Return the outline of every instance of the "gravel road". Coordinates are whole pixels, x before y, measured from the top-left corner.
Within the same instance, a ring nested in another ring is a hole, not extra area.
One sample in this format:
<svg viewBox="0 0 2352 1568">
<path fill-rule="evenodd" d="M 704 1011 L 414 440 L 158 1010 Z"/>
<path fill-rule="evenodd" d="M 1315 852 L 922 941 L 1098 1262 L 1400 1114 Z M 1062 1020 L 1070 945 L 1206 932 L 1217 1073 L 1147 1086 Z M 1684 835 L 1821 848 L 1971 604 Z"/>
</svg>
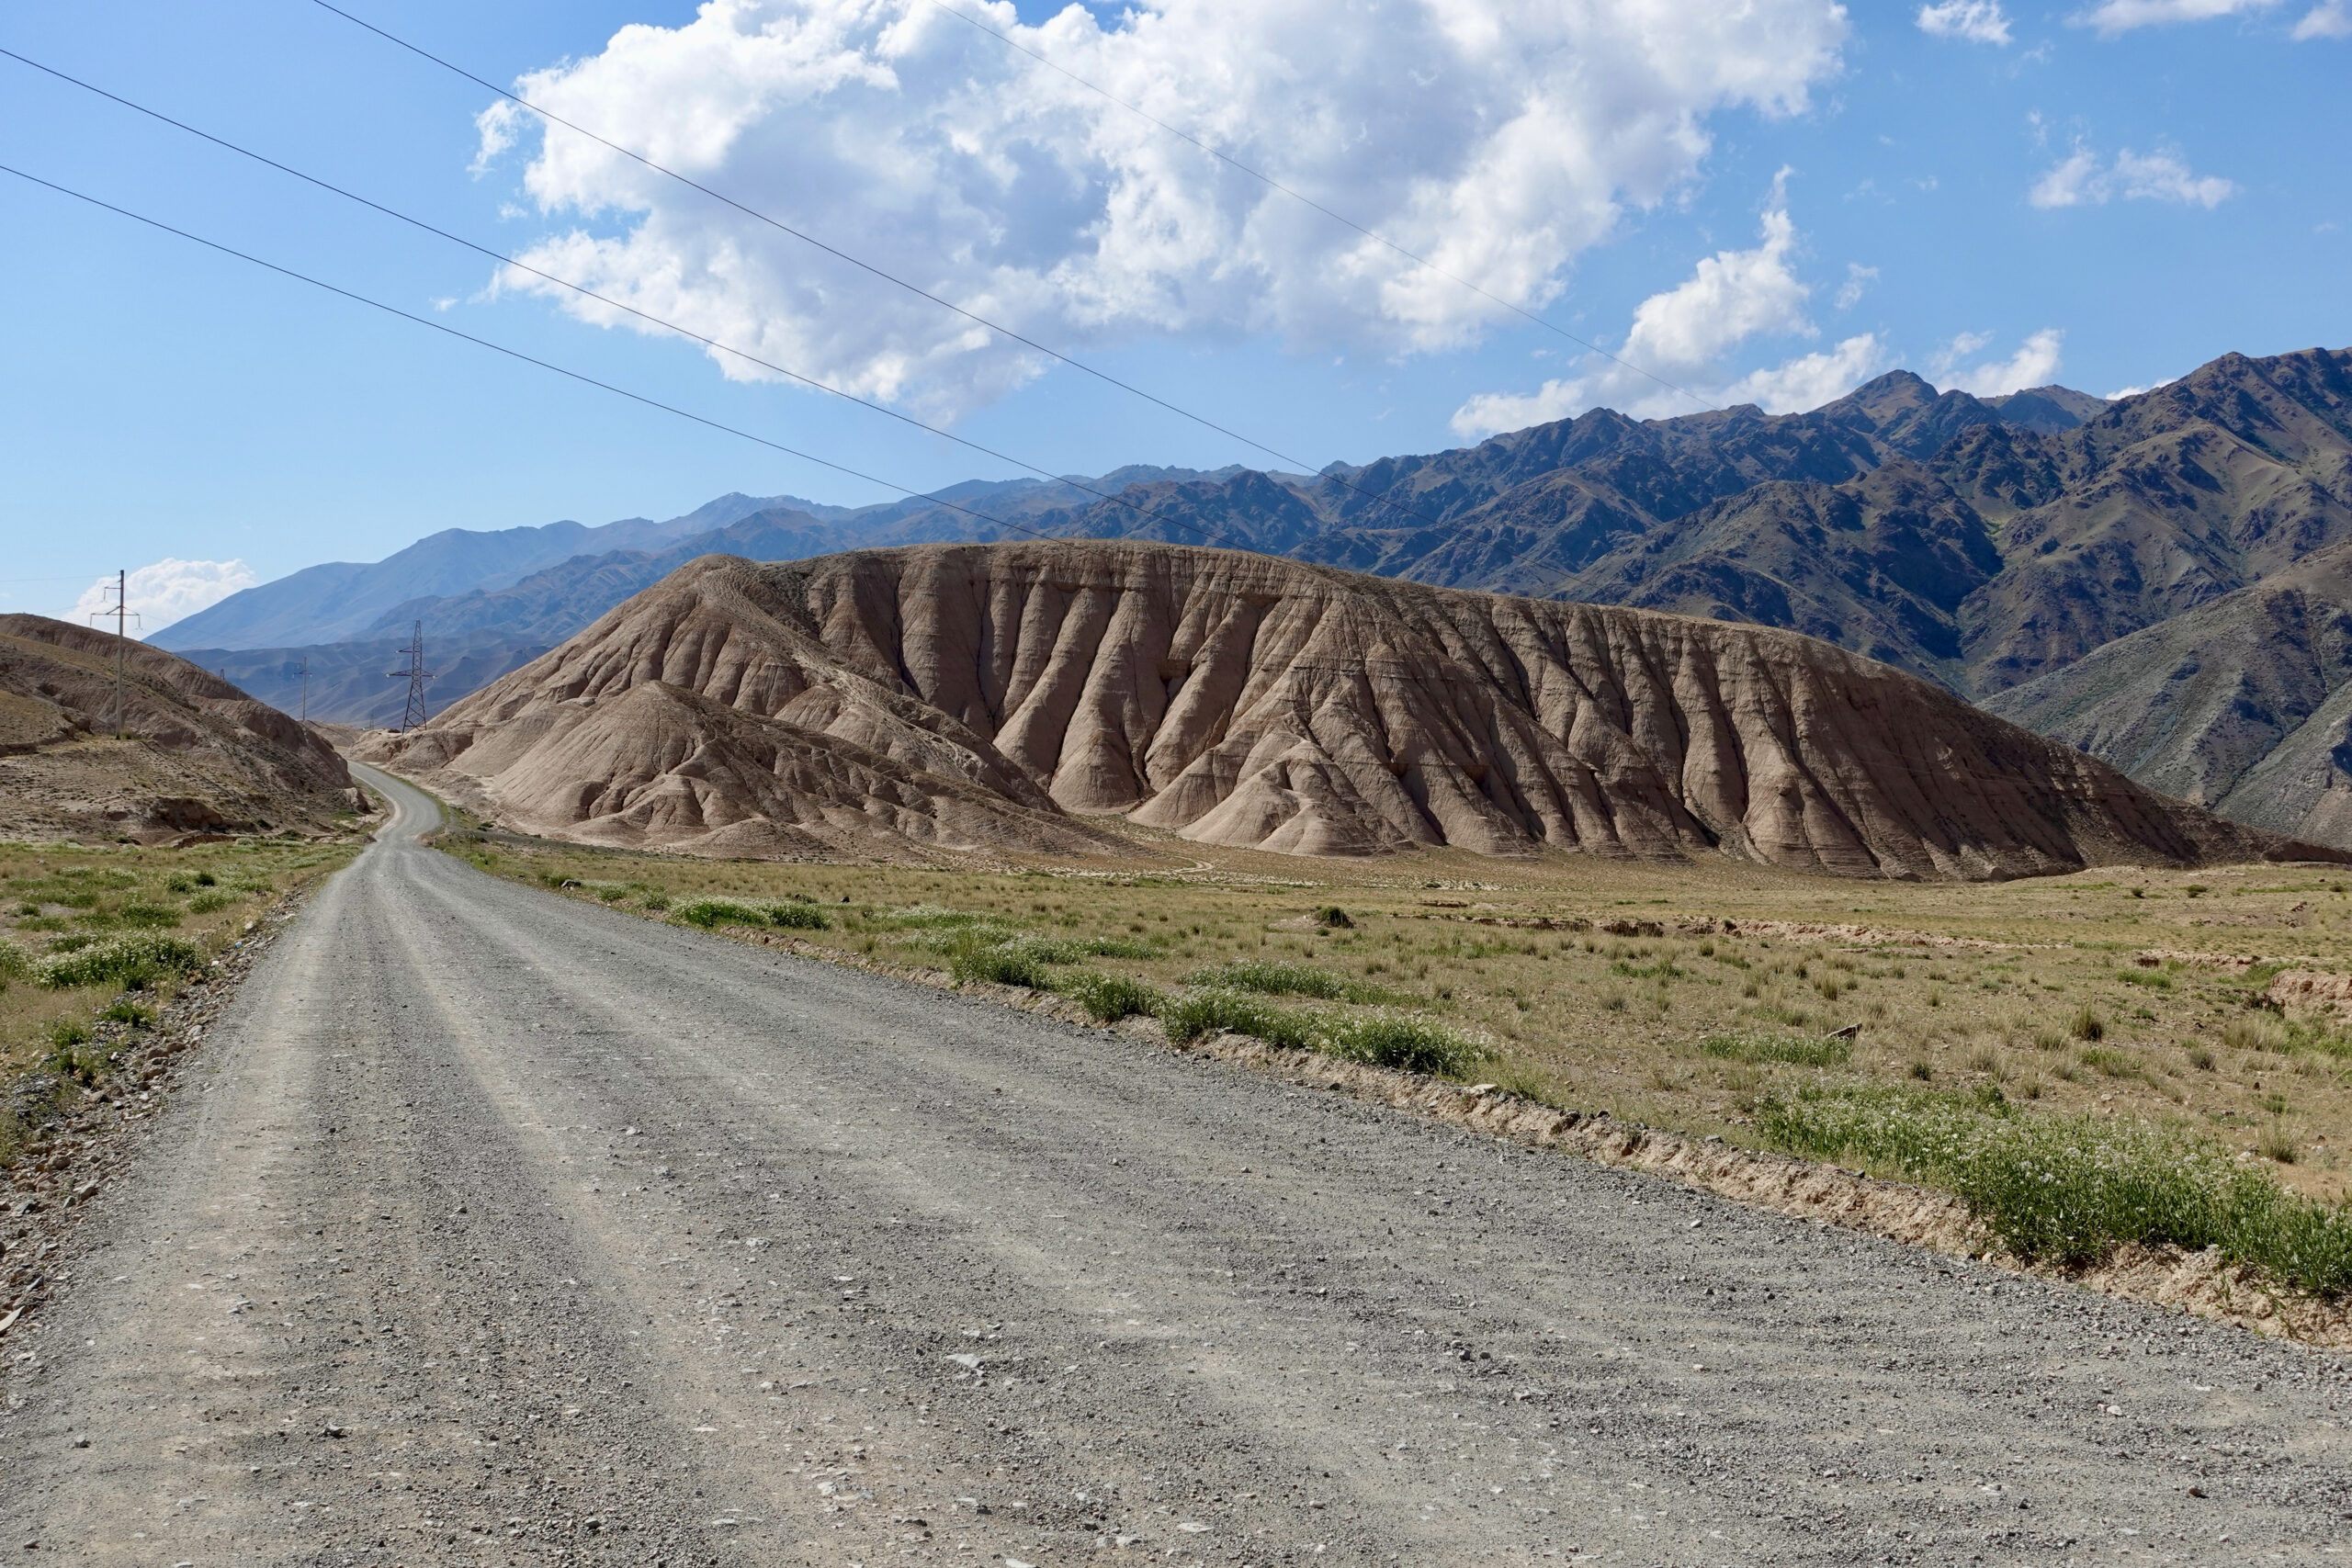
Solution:
<svg viewBox="0 0 2352 1568">
<path fill-rule="evenodd" d="M 93 1563 L 1071 1563 L 1133 1556 L 1181 1563 L 1794 1563 L 2320 1561 L 2352 1534 L 2344 1363 L 2243 1334 L 1781 1218 L 1103 1033 L 637 919 L 492 879 L 414 842 L 432 809 L 414 791 L 372 776 L 401 817 L 261 960 L 135 1170 L 99 1197 L 63 1266 L 76 1288 L 9 1351 L 0 1551 Z"/>
</svg>

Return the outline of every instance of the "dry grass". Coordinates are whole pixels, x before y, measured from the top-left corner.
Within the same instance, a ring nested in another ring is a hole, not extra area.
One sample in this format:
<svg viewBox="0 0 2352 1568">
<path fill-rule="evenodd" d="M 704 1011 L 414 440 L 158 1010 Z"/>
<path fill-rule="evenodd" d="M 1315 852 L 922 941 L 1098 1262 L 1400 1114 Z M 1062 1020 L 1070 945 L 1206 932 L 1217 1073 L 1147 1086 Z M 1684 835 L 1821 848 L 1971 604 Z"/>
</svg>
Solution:
<svg viewBox="0 0 2352 1568">
<path fill-rule="evenodd" d="M 451 847 L 507 875 L 584 884 L 573 893 L 647 914 L 646 900 L 804 901 L 828 914 L 831 929 L 794 934 L 846 950 L 946 967 L 938 922 L 982 922 L 1041 939 L 1119 939 L 1149 957 L 1085 957 L 1081 968 L 1177 993 L 1196 971 L 1237 964 L 1304 965 L 1338 977 L 1332 994 L 1373 996 L 1493 1044 L 1479 1076 L 1535 1086 L 1551 1101 L 1753 1144 L 1758 1105 L 1802 1084 L 1997 1086 L 2039 1111 L 2143 1118 L 2200 1131 L 2251 1156 L 2278 1126 L 2302 1151 L 2277 1174 L 2295 1190 L 2335 1198 L 2346 1190 L 2337 1152 L 2352 1134 L 2352 1042 L 2255 1006 L 2278 964 L 2352 971 L 2352 900 L 2340 870 L 2304 866 L 2202 869 L 2191 879 L 2174 873 L 2109 870 L 1993 886 L 1855 883 L 1730 864 L 1623 863 L 1565 854 L 1506 863 L 1448 851 L 1361 862 L 1313 861 L 1158 841 L 1183 857 L 1164 873 L 1080 866 L 834 864 L 707 861 L 459 837 Z M 1708 1052 L 1709 1039 L 1815 1038 L 1859 1025 L 1843 1064 L 1817 1066 L 1805 1052 Z M 2296 1089 L 2288 1113 L 2267 1108 L 2291 1075 Z"/>
<path fill-rule="evenodd" d="M 155 947 L 184 942 L 200 954 L 220 951 L 277 897 L 343 864 L 356 852 L 355 843 L 257 840 L 175 850 L 121 844 L 0 844 L 0 1083 L 18 1085 L 31 1076 L 52 1072 L 94 1080 L 104 1077 L 107 1043 L 113 1033 L 144 1027 L 179 982 L 168 964 L 132 965 L 129 990 L 120 978 L 56 989 L 40 982 L 52 953 L 91 950 L 129 938 Z M 0 1106 L 0 1161 L 9 1156 L 18 1130 Z"/>
</svg>

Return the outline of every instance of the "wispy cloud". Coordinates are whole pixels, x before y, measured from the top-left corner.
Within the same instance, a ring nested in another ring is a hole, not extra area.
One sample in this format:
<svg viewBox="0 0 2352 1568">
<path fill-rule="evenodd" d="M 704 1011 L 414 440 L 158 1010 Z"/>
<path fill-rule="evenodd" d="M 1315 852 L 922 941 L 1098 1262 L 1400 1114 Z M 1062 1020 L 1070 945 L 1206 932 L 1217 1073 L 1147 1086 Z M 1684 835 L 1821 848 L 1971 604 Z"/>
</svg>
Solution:
<svg viewBox="0 0 2352 1568">
<path fill-rule="evenodd" d="M 1847 280 L 1841 285 L 1834 298 L 1835 307 L 1841 311 L 1849 310 L 1861 299 L 1869 284 L 1877 280 L 1881 275 L 1878 267 L 1849 263 Z"/>
<path fill-rule="evenodd" d="M 1943 0 L 1939 3 L 1921 5 L 1915 18 L 1918 28 L 1928 35 L 2004 47 L 2011 42 L 2010 23 L 1999 0 Z"/>
<path fill-rule="evenodd" d="M 2202 21 L 2269 9 L 2279 0 L 2104 0 L 2077 19 L 2109 38 L 2142 28 Z"/>
<path fill-rule="evenodd" d="M 2296 25 L 2290 36 L 2299 42 L 2318 39 L 2340 39 L 2352 38 L 2352 5 L 2346 0 L 2321 0 Z"/>
<path fill-rule="evenodd" d="M 129 572 L 124 587 L 127 604 L 138 618 L 130 624 L 145 637 L 242 590 L 254 585 L 259 579 L 243 560 L 212 561 L 167 558 Z M 116 581 L 110 577 L 93 584 L 62 617 L 76 624 L 90 624 L 91 617 L 112 611 Z"/>
<path fill-rule="evenodd" d="M 1942 389 L 1965 391 L 1980 397 L 1994 397 L 2027 388 L 2046 385 L 2053 380 L 2061 367 L 2064 332 L 2047 327 L 2030 335 L 2008 358 L 1964 364 L 1996 341 L 1992 333 L 1964 333 L 1951 339 L 1930 360 L 1930 379 Z"/>
<path fill-rule="evenodd" d="M 2030 189 L 2027 199 L 2035 208 L 2051 209 L 2105 204 L 2117 198 L 2157 200 L 2211 209 L 2235 193 L 2237 186 L 2225 177 L 2196 175 L 2177 153 L 2162 150 L 2143 155 L 2125 148 L 2109 163 L 2089 149 L 2079 146 L 2069 156 L 2045 173 Z"/>
</svg>

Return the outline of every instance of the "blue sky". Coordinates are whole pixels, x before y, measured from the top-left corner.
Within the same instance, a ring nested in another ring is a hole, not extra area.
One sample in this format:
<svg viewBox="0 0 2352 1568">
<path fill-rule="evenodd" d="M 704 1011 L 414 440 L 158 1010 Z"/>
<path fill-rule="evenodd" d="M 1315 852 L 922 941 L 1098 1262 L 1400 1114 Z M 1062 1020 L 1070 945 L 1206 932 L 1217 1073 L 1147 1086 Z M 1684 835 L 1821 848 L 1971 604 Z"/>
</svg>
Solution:
<svg viewBox="0 0 2352 1568">
<path fill-rule="evenodd" d="M 1675 6 L 1596 4 L 1583 30 L 1529 21 L 1565 9 L 1492 1 L 1166 5 L 1139 28 L 1110 6 L 1066 17 L 1026 0 L 992 14 L 1035 47 L 1577 335 L 1642 362 L 1705 399 L 1811 401 L 1839 380 L 1895 364 L 1984 390 L 2034 371 L 2096 393 L 2161 382 L 2220 354 L 2352 344 L 2352 16 L 2312 0 L 2105 0 L 2102 5 L 1963 4 L 1922 7 L 1754 0 L 1744 33 L 1695 3 L 1679 26 L 1635 25 Z M 746 1 L 702 18 L 683 4 L 350 2 L 350 8 L 503 83 L 539 71 L 532 94 L 902 272 L 1308 466 L 1460 445 L 1477 433 L 1603 402 L 1651 414 L 1697 406 L 1345 231 L 954 22 L 935 7 Z M 677 513 L 729 489 L 857 502 L 894 492 L 623 402 L 0 176 L 2 608 L 60 611 L 100 571 L 167 560 L 235 563 L 263 581 L 321 559 L 375 559 L 433 530 Z M 227 0 L 203 6 L 18 5 L 0 17 L 0 44 L 469 237 L 1061 472 L 1275 459 L 1096 381 L 978 339 L 966 324 L 605 155 L 481 134 L 487 95 L 301 0 Z M 916 488 L 1019 471 L 679 341 L 595 321 L 463 253 L 0 59 L 0 161 L 539 356 Z M 239 570 L 152 574 L 159 615 L 193 608 Z M 1333 26 L 1370 12 L 1383 24 L 1329 48 Z"/>
</svg>

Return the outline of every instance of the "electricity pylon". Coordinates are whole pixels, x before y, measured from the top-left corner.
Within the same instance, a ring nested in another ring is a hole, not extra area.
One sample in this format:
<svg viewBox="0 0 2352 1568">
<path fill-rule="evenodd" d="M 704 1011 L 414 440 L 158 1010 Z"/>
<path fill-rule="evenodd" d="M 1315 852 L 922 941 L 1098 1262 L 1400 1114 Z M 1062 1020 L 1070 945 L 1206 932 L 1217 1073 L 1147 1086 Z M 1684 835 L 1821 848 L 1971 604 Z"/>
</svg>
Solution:
<svg viewBox="0 0 2352 1568">
<path fill-rule="evenodd" d="M 407 650 L 408 668 L 390 672 L 389 678 L 406 679 L 409 684 L 401 731 L 404 732 L 422 727 L 428 718 L 425 694 L 425 682 L 434 678 L 434 673 L 424 668 L 421 623 L 420 619 L 413 624 L 413 641 Z"/>
<path fill-rule="evenodd" d="M 119 739 L 125 731 L 124 672 L 128 619 L 141 618 L 127 609 L 127 571 L 118 570 L 118 583 L 103 590 L 113 594 L 117 602 L 112 608 L 92 613 L 89 618 L 99 621 L 110 616 L 118 620 L 118 637 L 115 679 L 115 719 L 113 732 Z"/>
</svg>

